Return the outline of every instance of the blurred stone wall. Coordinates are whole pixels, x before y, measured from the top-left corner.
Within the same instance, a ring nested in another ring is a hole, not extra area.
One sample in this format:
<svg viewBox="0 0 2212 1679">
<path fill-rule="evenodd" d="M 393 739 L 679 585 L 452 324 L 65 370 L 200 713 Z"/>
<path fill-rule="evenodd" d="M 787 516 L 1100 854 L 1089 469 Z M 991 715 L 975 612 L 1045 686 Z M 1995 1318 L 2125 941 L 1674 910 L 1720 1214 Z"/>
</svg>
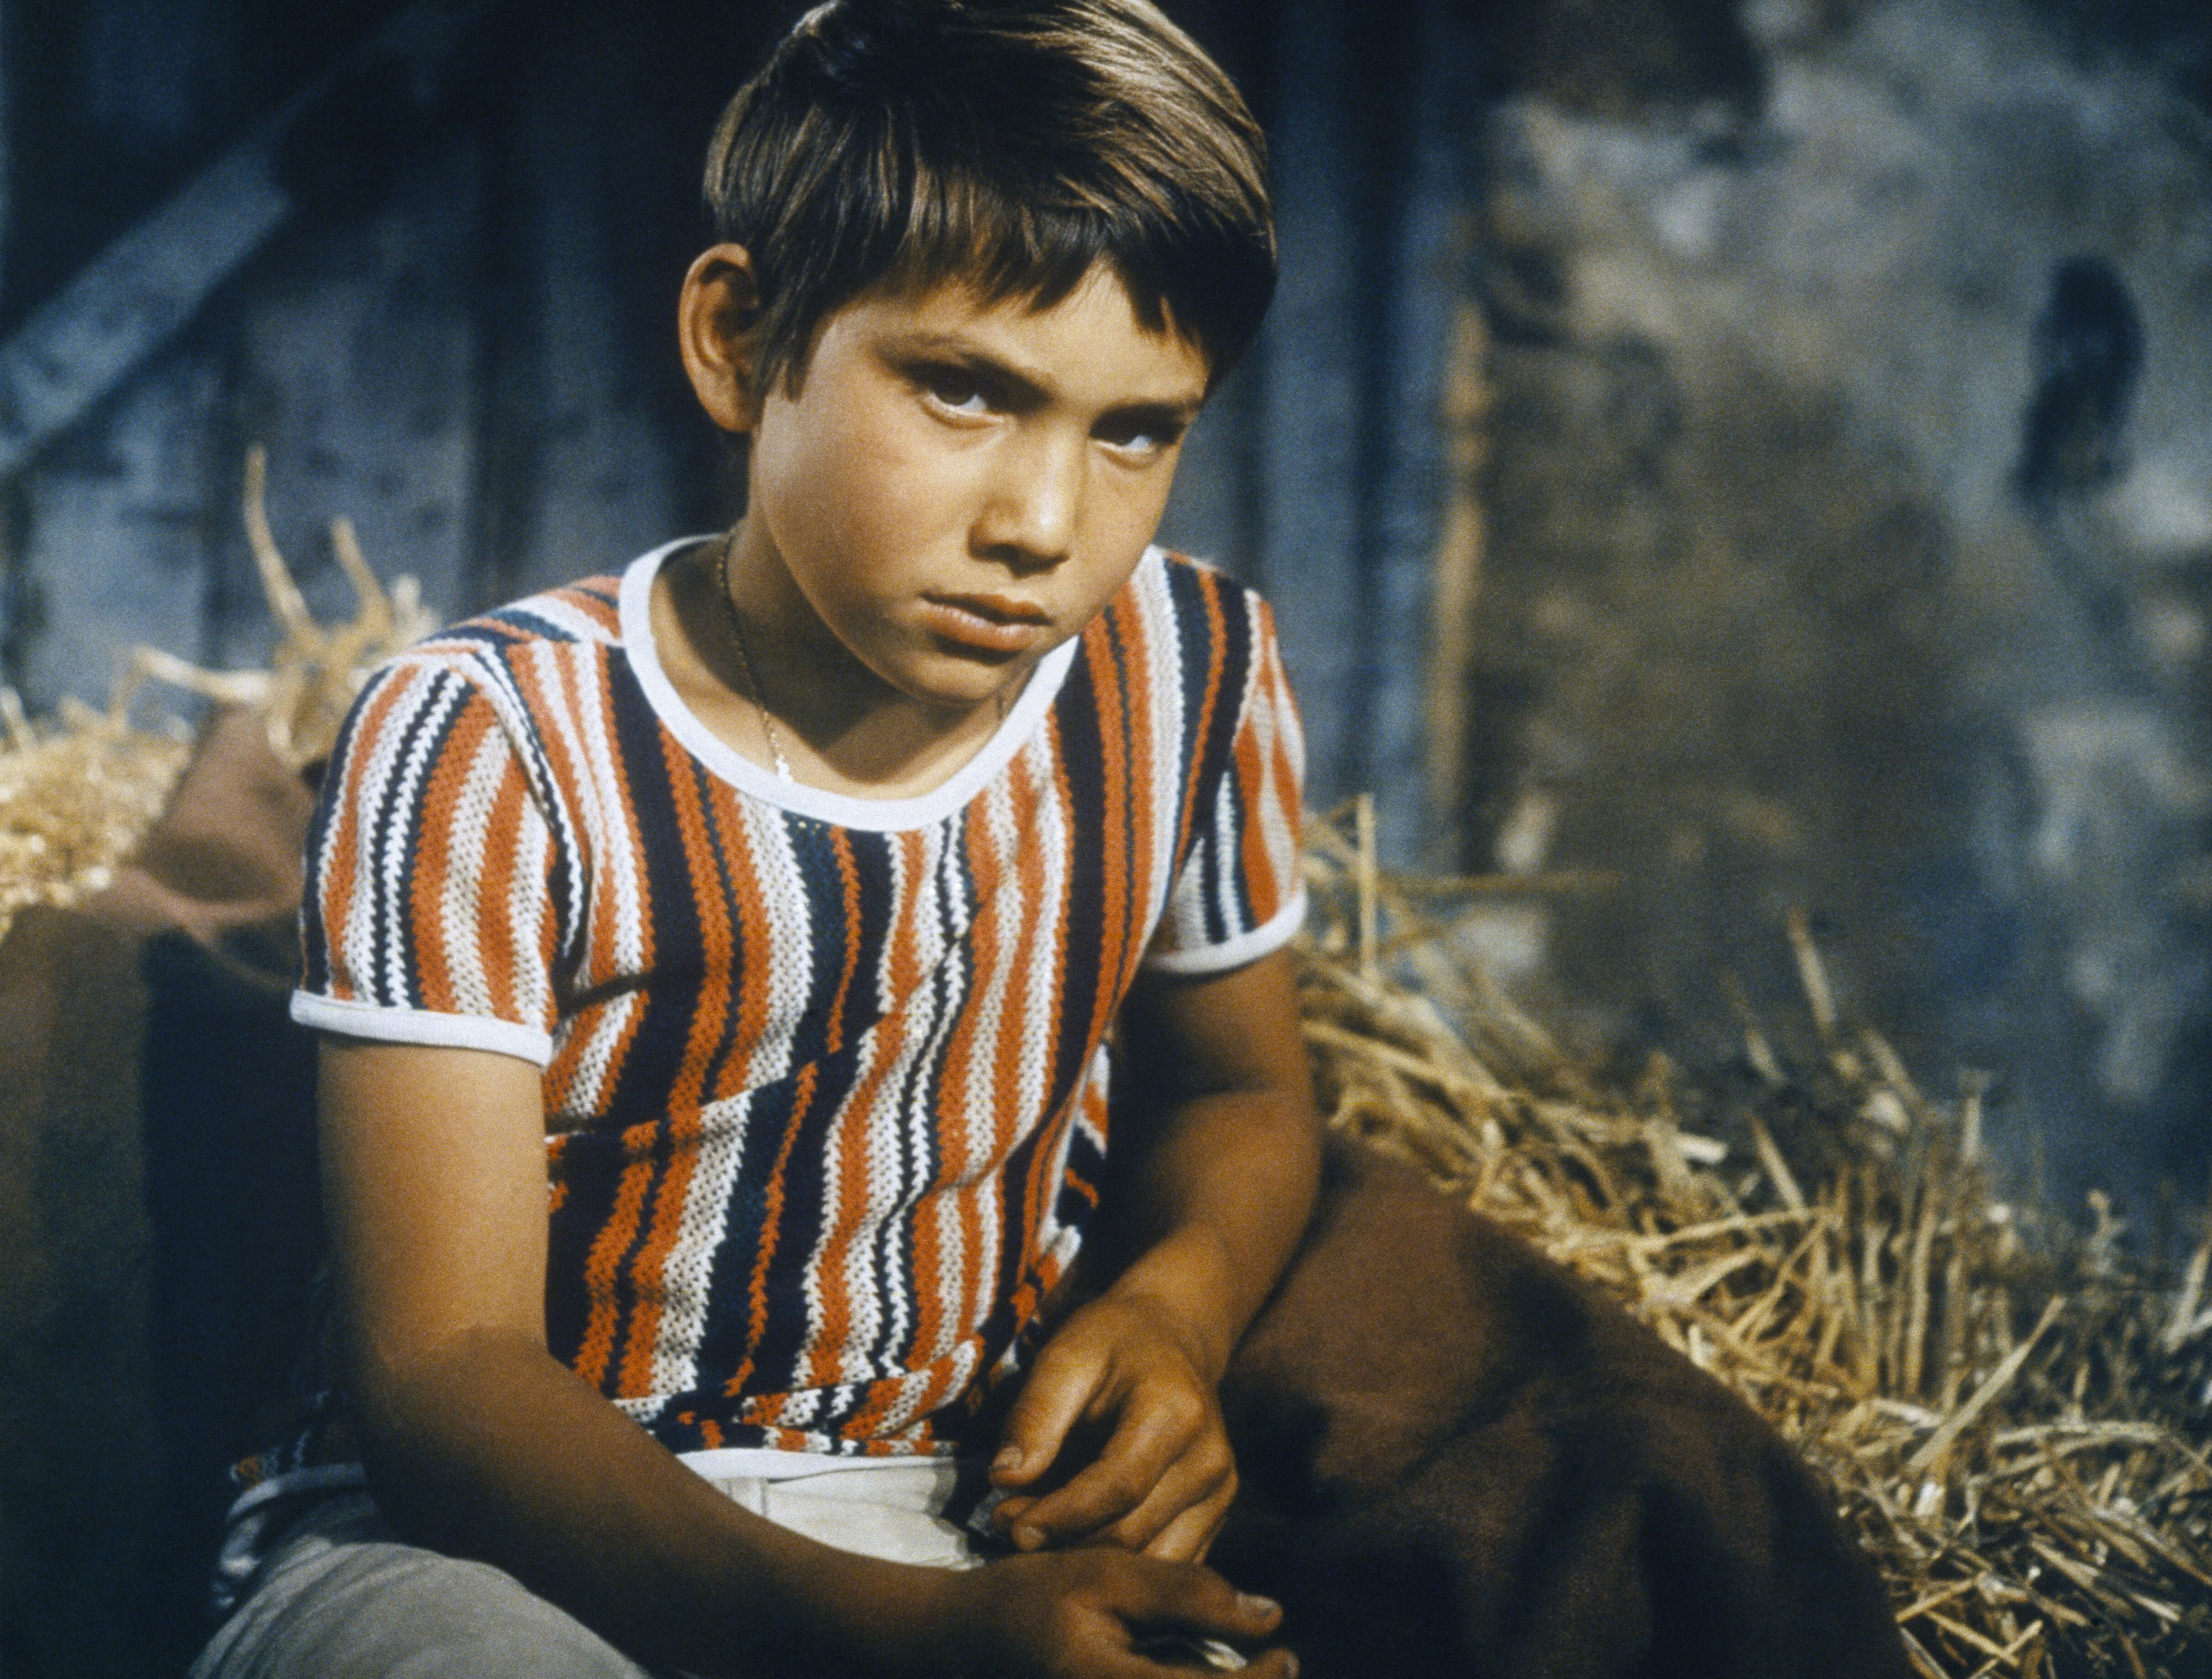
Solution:
<svg viewBox="0 0 2212 1679">
<path fill-rule="evenodd" d="M 1494 106 L 1476 143 L 1486 163 L 1480 303 L 1489 340 L 1483 502 L 1490 526 L 1466 698 L 1472 731 L 1462 867 L 1615 868 L 1620 889 L 1492 916 L 1468 934 L 1579 1020 L 1591 1043 L 1726 1054 L 1731 974 L 1769 1016 L 1793 1010 L 1783 913 L 1802 904 L 1819 916 L 1856 1012 L 1890 1032 L 1946 1092 L 1968 1065 L 2002 1070 L 1994 1141 L 2025 1180 L 2038 1156 L 2061 1200 L 2102 1181 L 2146 1210 L 2161 1177 L 2196 1201 L 2206 1189 L 2212 784 L 2204 640 L 2212 558 L 2212 124 L 2154 70 L 2008 6 L 1924 0 L 1851 8 L 1759 0 L 1729 38 L 1641 88 L 1580 68 Z"/>
</svg>

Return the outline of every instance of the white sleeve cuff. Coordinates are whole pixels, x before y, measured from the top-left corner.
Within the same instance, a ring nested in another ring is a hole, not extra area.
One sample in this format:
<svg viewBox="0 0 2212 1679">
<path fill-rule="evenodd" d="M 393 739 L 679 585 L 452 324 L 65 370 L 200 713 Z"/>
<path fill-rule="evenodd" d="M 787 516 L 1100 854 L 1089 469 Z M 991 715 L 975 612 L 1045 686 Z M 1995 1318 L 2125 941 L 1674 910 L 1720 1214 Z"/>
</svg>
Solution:
<svg viewBox="0 0 2212 1679">
<path fill-rule="evenodd" d="M 1182 949 L 1156 950 L 1147 952 L 1141 964 L 1142 970 L 1179 976 L 1205 976 L 1225 972 L 1249 964 L 1278 950 L 1289 942 L 1302 925 L 1307 907 L 1307 894 L 1302 884 L 1284 907 L 1263 924 L 1222 942 Z"/>
<path fill-rule="evenodd" d="M 548 1033 L 520 1024 L 487 1016 L 459 1014 L 337 999 L 296 989 L 289 1001 L 291 1019 L 313 1029 L 380 1042 L 481 1049 L 519 1058 L 542 1068 L 551 1059 L 552 1040 Z"/>
</svg>

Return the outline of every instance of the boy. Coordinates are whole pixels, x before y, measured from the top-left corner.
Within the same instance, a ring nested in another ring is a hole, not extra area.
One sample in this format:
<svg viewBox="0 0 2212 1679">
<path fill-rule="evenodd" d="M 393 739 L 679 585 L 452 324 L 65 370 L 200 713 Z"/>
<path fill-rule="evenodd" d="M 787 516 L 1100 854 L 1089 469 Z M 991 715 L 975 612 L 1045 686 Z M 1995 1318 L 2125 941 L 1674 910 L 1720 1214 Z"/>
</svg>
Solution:
<svg viewBox="0 0 2212 1679">
<path fill-rule="evenodd" d="M 344 1402 L 238 1502 L 225 1565 L 240 1603 L 195 1670 L 200 1675 L 794 1673 L 1131 1675 L 1262 1650 L 1279 1615 L 1201 1566 L 1236 1487 L 1212 1389 L 1310 1213 L 1319 1148 L 1285 945 L 1297 922 L 1298 730 L 1262 605 L 1224 579 L 1150 549 L 1185 428 L 1256 330 L 1274 275 L 1258 132 L 1220 71 L 1144 0 L 834 0 L 805 19 L 731 105 L 708 161 L 719 240 L 690 269 L 678 309 L 684 363 L 709 417 L 746 445 L 747 508 L 736 527 L 455 628 L 380 672 L 336 746 L 311 844 L 298 1019 L 323 1033 L 319 1104 Z M 1106 1173 L 1108 1035 L 1149 1100 L 1140 1120 L 1119 1104 Z"/>
</svg>

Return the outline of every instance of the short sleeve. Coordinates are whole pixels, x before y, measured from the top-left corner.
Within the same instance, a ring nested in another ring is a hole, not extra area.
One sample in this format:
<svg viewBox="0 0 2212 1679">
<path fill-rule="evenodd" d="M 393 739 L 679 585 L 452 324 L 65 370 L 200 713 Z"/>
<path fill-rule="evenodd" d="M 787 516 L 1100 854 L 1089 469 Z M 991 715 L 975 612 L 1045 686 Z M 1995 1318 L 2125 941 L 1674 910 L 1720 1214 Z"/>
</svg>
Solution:
<svg viewBox="0 0 2212 1679">
<path fill-rule="evenodd" d="M 1303 922 L 1306 898 L 1301 873 L 1304 739 L 1268 609 L 1256 595 L 1236 591 L 1227 606 L 1243 612 L 1249 637 L 1238 637 L 1249 648 L 1238 720 L 1225 756 L 1206 770 L 1198 790 L 1193 835 L 1144 964 L 1149 971 L 1191 976 L 1228 971 L 1286 945 Z"/>
<path fill-rule="evenodd" d="M 302 919 L 302 978 L 290 1004 L 293 1019 L 316 1029 L 384 1041 L 486 1049 L 546 1064 L 557 1019 L 552 968 L 561 939 L 555 882 L 565 876 L 554 832 L 501 713 L 477 679 L 450 661 L 416 657 L 386 667 L 357 698 L 334 749 L 308 841 Z"/>
</svg>

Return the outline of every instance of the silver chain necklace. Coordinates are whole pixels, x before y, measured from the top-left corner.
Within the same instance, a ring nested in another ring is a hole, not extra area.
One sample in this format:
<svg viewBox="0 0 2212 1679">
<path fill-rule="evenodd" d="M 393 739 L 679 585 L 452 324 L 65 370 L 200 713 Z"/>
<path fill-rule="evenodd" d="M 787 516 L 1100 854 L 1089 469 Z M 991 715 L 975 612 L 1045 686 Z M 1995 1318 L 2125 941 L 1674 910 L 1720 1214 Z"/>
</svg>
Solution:
<svg viewBox="0 0 2212 1679">
<path fill-rule="evenodd" d="M 750 659 L 742 620 L 732 592 L 729 569 L 731 542 L 726 537 L 720 548 L 718 565 L 718 591 L 740 668 L 747 685 L 773 759 L 775 770 L 780 781 L 793 784 L 796 780 L 781 741 L 779 733 L 765 705 L 764 692 Z"/>
<path fill-rule="evenodd" d="M 720 547 L 718 559 L 718 592 L 733 647 L 772 757 L 775 774 L 783 782 L 796 783 L 777 728 L 765 704 L 764 692 L 750 660 L 744 626 L 732 592 L 729 567 L 732 542 L 726 536 Z M 996 719 L 1003 724 L 1006 715 L 1006 697 L 1003 688 L 993 695 Z"/>
</svg>

